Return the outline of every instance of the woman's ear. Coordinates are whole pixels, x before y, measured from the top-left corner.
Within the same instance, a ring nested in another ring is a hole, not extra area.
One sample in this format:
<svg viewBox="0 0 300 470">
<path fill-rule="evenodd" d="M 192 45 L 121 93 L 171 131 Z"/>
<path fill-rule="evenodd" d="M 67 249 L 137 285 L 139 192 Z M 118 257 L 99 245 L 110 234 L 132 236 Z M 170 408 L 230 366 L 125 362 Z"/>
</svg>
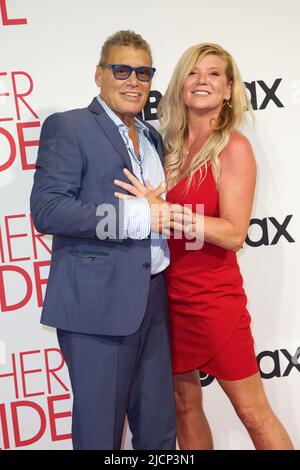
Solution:
<svg viewBox="0 0 300 470">
<path fill-rule="evenodd" d="M 229 100 L 231 98 L 233 86 L 233 82 L 231 81 L 230 80 L 227 86 L 227 91 L 225 95 L 225 100 Z"/>
</svg>

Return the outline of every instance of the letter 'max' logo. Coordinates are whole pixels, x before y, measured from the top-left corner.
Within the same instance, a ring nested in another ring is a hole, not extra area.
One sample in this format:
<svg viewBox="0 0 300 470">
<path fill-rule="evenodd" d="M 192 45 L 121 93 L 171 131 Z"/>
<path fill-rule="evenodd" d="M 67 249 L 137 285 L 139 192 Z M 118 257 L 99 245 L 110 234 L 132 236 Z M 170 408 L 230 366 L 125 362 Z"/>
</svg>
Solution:
<svg viewBox="0 0 300 470">
<path fill-rule="evenodd" d="M 279 86 L 283 78 L 277 78 L 272 85 L 267 85 L 263 80 L 259 80 L 250 82 L 244 82 L 246 87 L 250 94 L 250 98 L 252 106 L 254 110 L 262 110 L 266 109 L 271 102 L 278 108 L 283 108 L 284 106 L 282 102 L 277 95 Z M 157 109 L 162 96 L 160 92 L 156 90 L 152 90 L 149 95 L 145 106 L 143 110 L 140 114 L 140 117 L 148 121 L 157 120 Z"/>
<path fill-rule="evenodd" d="M 247 236 L 245 241 L 248 245 L 252 247 L 275 245 L 279 242 L 280 238 L 283 237 L 286 241 L 290 243 L 294 243 L 296 241 L 294 239 L 287 230 L 288 225 L 292 219 L 293 215 L 287 215 L 283 222 L 279 222 L 275 217 L 270 217 L 261 219 L 255 218 L 251 219 L 249 226 L 253 228 Z"/>
<path fill-rule="evenodd" d="M 259 367 L 261 377 L 264 379 L 271 379 L 275 377 L 281 378 L 289 376 L 294 369 L 300 373 L 300 348 L 299 346 L 293 356 L 287 349 L 281 349 L 273 351 L 268 351 L 270 350 L 263 351 L 257 355 L 257 359 Z M 212 376 L 202 372 L 200 372 L 201 387 L 204 387 L 209 385 L 216 379 Z"/>
<path fill-rule="evenodd" d="M 245 87 L 249 90 L 250 94 L 251 103 L 254 110 L 261 110 L 265 109 L 271 101 L 276 107 L 280 108 L 284 107 L 284 106 L 276 94 L 278 88 L 283 78 L 278 78 L 272 83 L 271 87 L 262 80 L 255 81 L 249 82 L 245 82 Z M 262 93 L 264 95 L 259 106 L 258 103 L 258 96 Z"/>
</svg>

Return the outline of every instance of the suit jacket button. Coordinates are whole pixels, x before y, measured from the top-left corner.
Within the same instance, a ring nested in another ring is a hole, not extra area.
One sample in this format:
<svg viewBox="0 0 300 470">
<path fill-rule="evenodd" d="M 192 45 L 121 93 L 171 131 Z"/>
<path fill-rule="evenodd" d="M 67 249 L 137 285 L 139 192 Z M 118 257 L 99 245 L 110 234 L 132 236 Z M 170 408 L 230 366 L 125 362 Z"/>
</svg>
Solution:
<svg viewBox="0 0 300 470">
<path fill-rule="evenodd" d="M 143 266 L 145 269 L 149 269 L 151 265 L 149 262 L 145 262 L 143 265 Z"/>
</svg>

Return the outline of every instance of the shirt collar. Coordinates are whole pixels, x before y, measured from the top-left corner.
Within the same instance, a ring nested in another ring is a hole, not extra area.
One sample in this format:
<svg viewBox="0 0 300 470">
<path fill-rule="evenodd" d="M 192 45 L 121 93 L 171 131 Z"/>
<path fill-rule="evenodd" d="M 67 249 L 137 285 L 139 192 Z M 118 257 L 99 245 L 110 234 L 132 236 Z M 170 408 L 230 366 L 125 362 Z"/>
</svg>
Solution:
<svg viewBox="0 0 300 470">
<path fill-rule="evenodd" d="M 98 95 L 97 99 L 100 104 L 111 118 L 118 128 L 121 129 L 128 131 L 128 128 L 120 118 L 105 102 L 101 97 L 102 96 Z M 135 125 L 136 129 L 144 132 L 149 136 L 150 132 L 149 128 L 144 124 L 136 117 L 135 118 Z"/>
</svg>

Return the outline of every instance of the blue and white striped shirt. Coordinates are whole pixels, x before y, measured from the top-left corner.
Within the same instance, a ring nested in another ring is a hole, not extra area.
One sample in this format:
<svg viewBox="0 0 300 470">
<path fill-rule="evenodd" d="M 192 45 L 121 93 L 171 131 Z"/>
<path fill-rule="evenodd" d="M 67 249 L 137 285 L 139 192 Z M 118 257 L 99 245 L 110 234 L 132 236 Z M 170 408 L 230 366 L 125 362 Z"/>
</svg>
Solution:
<svg viewBox="0 0 300 470">
<path fill-rule="evenodd" d="M 108 115 L 117 127 L 127 149 L 135 176 L 144 184 L 148 179 L 155 189 L 160 183 L 165 181 L 164 171 L 158 153 L 151 142 L 149 129 L 139 120 L 135 117 L 135 126 L 138 138 L 140 153 L 140 161 L 136 156 L 131 138 L 129 137 L 128 128 L 119 117 L 104 101 L 100 96 L 97 96 L 98 101 Z M 130 199 L 124 200 L 124 235 L 129 238 L 136 239 L 143 239 L 149 236 L 151 228 L 150 207 L 145 197 L 140 197 L 135 199 Z M 151 239 L 151 274 L 156 274 L 164 270 L 169 264 L 169 251 L 166 239 L 159 236 L 155 233 Z"/>
</svg>

